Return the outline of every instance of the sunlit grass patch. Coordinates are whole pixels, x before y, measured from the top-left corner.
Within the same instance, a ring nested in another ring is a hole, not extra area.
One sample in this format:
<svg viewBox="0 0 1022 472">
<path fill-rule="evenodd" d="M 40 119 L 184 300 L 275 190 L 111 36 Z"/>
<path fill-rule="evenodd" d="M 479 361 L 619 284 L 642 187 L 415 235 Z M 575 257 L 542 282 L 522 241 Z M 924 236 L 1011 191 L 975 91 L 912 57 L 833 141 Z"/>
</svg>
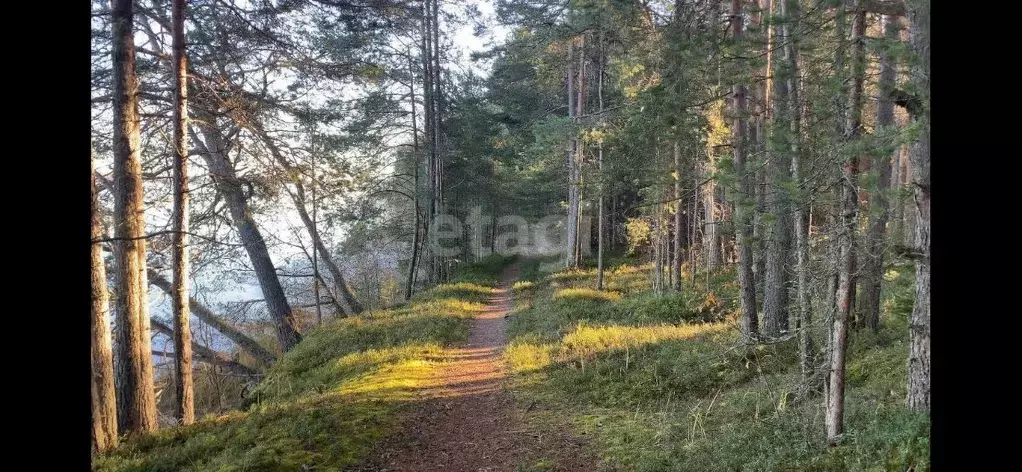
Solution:
<svg viewBox="0 0 1022 472">
<path fill-rule="evenodd" d="M 621 293 L 612 291 L 600 291 L 588 288 L 568 288 L 558 290 L 554 293 L 552 298 L 555 300 L 574 299 L 604 301 L 617 301 L 621 299 Z"/>
<path fill-rule="evenodd" d="M 510 367 L 513 372 L 522 372 L 538 370 L 550 366 L 555 348 L 554 344 L 538 344 L 526 342 L 516 342 L 509 345 L 504 352 L 504 356 Z"/>
<path fill-rule="evenodd" d="M 537 285 L 532 281 L 517 281 L 512 286 L 512 290 L 515 292 L 522 292 L 527 290 L 534 289 Z"/>
<path fill-rule="evenodd" d="M 581 322 L 574 331 L 564 337 L 561 343 L 561 357 L 568 357 L 589 356 L 602 352 L 631 348 L 671 340 L 689 339 L 696 336 L 723 331 L 730 326 L 724 323 L 677 325 L 664 324 L 660 325 L 634 326 L 611 325 L 607 326 L 590 326 Z"/>
<path fill-rule="evenodd" d="M 549 276 L 551 280 L 561 282 L 567 282 L 583 280 L 592 277 L 597 273 L 592 269 L 568 269 L 554 273 Z"/>
<path fill-rule="evenodd" d="M 470 282 L 456 282 L 458 283 L 442 284 L 428 291 L 418 294 L 418 300 L 427 300 L 431 298 L 456 298 L 465 301 L 485 302 L 491 296 L 496 292 L 495 288 Z"/>
<path fill-rule="evenodd" d="M 435 374 L 438 368 L 442 363 L 429 358 L 410 358 L 397 362 L 392 362 L 384 365 L 377 371 L 362 378 L 354 379 L 344 383 L 338 388 L 337 393 L 344 395 L 357 395 L 362 394 L 375 400 L 394 401 L 415 399 L 416 390 L 435 386 L 436 380 Z"/>
</svg>

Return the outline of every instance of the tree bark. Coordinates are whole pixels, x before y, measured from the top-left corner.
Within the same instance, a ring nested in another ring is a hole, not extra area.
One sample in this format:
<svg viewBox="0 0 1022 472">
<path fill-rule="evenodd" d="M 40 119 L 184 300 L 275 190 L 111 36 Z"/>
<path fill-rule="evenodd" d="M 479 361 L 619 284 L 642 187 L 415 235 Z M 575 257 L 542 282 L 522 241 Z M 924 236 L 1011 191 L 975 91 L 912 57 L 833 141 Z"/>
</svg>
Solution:
<svg viewBox="0 0 1022 472">
<path fill-rule="evenodd" d="M 175 417 L 184 425 L 194 423 L 194 390 L 192 374 L 192 364 L 190 314 L 188 299 L 188 255 L 189 207 L 188 144 L 185 132 L 187 125 L 187 65 L 184 24 L 185 18 L 185 0 L 172 0 L 172 33 L 174 64 L 174 125 L 173 134 L 175 149 L 173 168 L 174 201 L 173 206 L 173 280 L 172 307 L 174 328 L 175 392 Z"/>
<path fill-rule="evenodd" d="M 893 153 L 874 155 L 872 166 L 878 173 L 877 185 L 869 200 L 871 205 L 870 220 L 864 243 L 864 262 L 862 272 L 862 289 L 858 306 L 861 321 L 858 326 L 869 326 L 874 332 L 879 329 L 881 293 L 885 247 L 886 228 L 890 213 L 889 208 L 888 195 L 891 185 L 892 157 L 896 159 L 899 153 L 897 149 Z M 885 50 L 880 56 L 879 87 L 879 99 L 877 105 L 877 129 L 887 131 L 894 126 L 894 106 L 889 94 L 895 87 L 896 71 L 893 56 Z M 885 14 L 882 19 L 884 37 L 889 41 L 896 41 L 898 31 L 896 19 Z"/>
<path fill-rule="evenodd" d="M 435 104 L 436 100 L 433 84 L 432 37 L 431 26 L 432 16 L 430 12 L 431 2 L 423 1 L 421 28 L 422 51 L 421 56 L 423 72 L 424 132 L 428 151 L 427 168 L 428 190 L 428 214 L 425 222 L 424 233 L 427 237 L 424 255 L 429 262 L 428 273 L 428 282 L 435 285 L 438 281 L 438 263 L 433 245 L 437 243 L 430 235 L 430 228 L 433 228 L 437 212 L 436 190 L 437 176 L 436 164 L 437 160 L 435 116 L 436 111 Z"/>
<path fill-rule="evenodd" d="M 788 261 L 791 250 L 792 230 L 793 225 L 791 199 L 788 184 L 791 177 L 793 136 L 792 131 L 797 111 L 792 102 L 792 90 L 795 83 L 794 53 L 791 43 L 791 24 L 798 16 L 791 13 L 786 0 L 779 0 L 779 16 L 781 24 L 773 27 L 776 42 L 782 45 L 783 60 L 773 60 L 773 90 L 770 135 L 767 144 L 769 165 L 765 170 L 770 183 L 767 202 L 772 217 L 766 234 L 763 285 L 763 334 L 768 337 L 778 337 L 789 329 Z"/>
<path fill-rule="evenodd" d="M 575 248 L 577 247 L 578 231 L 577 223 L 578 219 L 576 202 L 577 194 L 577 186 L 575 157 L 579 148 L 579 143 L 577 137 L 572 137 L 570 149 L 567 154 L 568 180 L 568 200 L 565 247 L 565 259 L 566 267 L 574 267 Z M 575 77 L 573 53 L 574 49 L 574 39 L 570 39 L 568 46 L 568 62 L 567 82 L 568 104 L 568 115 L 574 127 L 575 121 Z"/>
<path fill-rule="evenodd" d="M 749 341 L 758 337 L 758 324 L 756 306 L 756 290 L 752 269 L 753 263 L 750 202 L 754 194 L 751 180 L 746 169 L 746 137 L 747 133 L 746 110 L 746 86 L 739 82 L 734 85 L 733 101 L 736 116 L 733 131 L 734 164 L 740 187 L 735 203 L 736 207 L 736 232 L 739 250 L 738 272 L 740 289 L 741 329 L 744 340 Z M 742 0 L 732 0 L 732 26 L 735 40 L 740 41 L 742 34 Z"/>
<path fill-rule="evenodd" d="M 144 221 L 144 200 L 140 154 L 140 120 L 137 101 L 138 85 L 135 69 L 135 54 L 133 30 L 133 0 L 113 0 L 112 8 L 113 140 L 115 203 L 116 270 L 115 274 L 117 342 L 117 400 L 118 428 L 120 432 L 154 431 L 158 428 L 154 386 L 148 311 L 148 293 L 145 275 L 146 259 L 146 247 Z"/>
<path fill-rule="evenodd" d="M 118 447 L 118 438 L 111 331 L 109 324 L 109 301 L 102 246 L 103 231 L 94 166 L 94 157 L 90 149 L 91 231 L 91 317 L 91 402 L 93 451 L 102 452 Z"/>
<path fill-rule="evenodd" d="M 910 154 L 913 179 L 911 183 L 913 191 L 915 220 L 915 252 L 921 255 L 915 261 L 916 274 L 915 300 L 910 319 L 910 339 L 909 346 L 907 403 L 910 408 L 928 412 L 930 405 L 930 226 L 930 118 L 929 103 L 930 69 L 930 0 L 918 0 L 909 3 L 910 42 L 913 53 L 916 58 L 911 77 L 922 97 L 923 111 L 916 117 L 920 132 Z"/>
<path fill-rule="evenodd" d="M 808 389 L 815 389 L 810 383 L 813 377 L 815 362 L 815 349 L 810 330 L 812 315 L 812 306 L 810 294 L 809 269 L 810 254 L 808 241 L 809 235 L 809 215 L 810 203 L 805 184 L 807 179 L 802 165 L 801 144 L 801 106 L 799 98 L 799 75 L 797 39 L 791 35 L 792 24 L 786 21 L 781 27 L 784 42 L 783 59 L 788 70 L 785 79 L 787 102 L 785 109 L 790 131 L 786 148 L 790 150 L 791 162 L 791 173 L 801 198 L 793 207 L 794 234 L 795 238 L 797 297 L 796 329 L 799 345 L 802 382 Z M 799 14 L 796 1 L 790 6 L 782 0 L 780 14 L 784 19 L 798 18 Z"/>
<path fill-rule="evenodd" d="M 602 138 L 598 145 L 598 162 L 599 180 L 598 221 L 597 276 L 597 290 L 603 290 L 604 280 L 604 250 L 605 228 L 605 197 L 603 167 L 603 149 Z M 601 24 L 599 43 L 599 60 L 597 84 L 598 92 L 598 111 L 602 122 L 604 105 L 603 98 L 603 85 L 604 65 L 605 61 L 604 54 L 604 36 Z"/>
<path fill-rule="evenodd" d="M 722 260 L 720 252 L 720 236 L 718 216 L 717 187 L 714 175 L 716 166 L 713 154 L 708 154 L 708 159 L 703 169 L 704 184 L 701 188 L 702 192 L 705 216 L 703 223 L 703 244 L 706 256 L 705 267 L 708 271 L 717 269 L 721 266 Z"/>
<path fill-rule="evenodd" d="M 444 109 L 442 82 L 442 69 L 440 63 L 439 20 L 439 9 L 437 0 L 432 0 L 431 12 L 432 18 L 431 24 L 432 28 L 432 82 L 434 89 L 434 107 L 435 111 L 433 115 L 434 122 L 435 160 L 435 184 L 434 188 L 435 202 L 435 214 L 438 216 L 444 213 L 443 184 L 444 177 L 443 162 L 444 145 L 443 122 L 443 107 Z M 438 256 L 437 261 L 437 280 L 447 281 L 449 269 L 445 256 Z"/>
<path fill-rule="evenodd" d="M 749 140 L 755 142 L 756 148 L 760 155 L 765 157 L 767 153 L 767 131 L 769 122 L 772 118 L 771 114 L 773 87 L 773 63 L 775 59 L 774 48 L 774 29 L 771 18 L 768 22 L 764 22 L 764 15 L 768 18 L 772 16 L 775 2 L 771 0 L 759 0 L 760 14 L 760 24 L 766 27 L 766 38 L 765 49 L 766 63 L 763 72 L 764 80 L 758 91 L 761 105 L 760 111 L 756 126 L 749 126 L 756 129 L 755 138 Z M 758 171 L 754 174 L 755 184 L 755 210 L 753 227 L 754 257 L 753 271 L 756 285 L 762 294 L 766 260 L 766 224 L 764 217 L 767 212 L 767 171 L 764 165 L 757 165 Z"/>
<path fill-rule="evenodd" d="M 413 143 L 412 164 L 414 177 L 413 184 L 413 202 L 414 222 L 412 242 L 412 250 L 405 290 L 405 301 L 410 300 L 413 294 L 416 280 L 416 273 L 419 254 L 420 208 L 419 193 L 419 149 L 418 130 L 416 112 L 414 61 L 409 51 L 409 70 L 410 74 L 409 85 L 411 104 L 411 125 L 413 136 Z"/>
<path fill-rule="evenodd" d="M 837 308 L 831 334 L 831 352 L 829 386 L 825 419 L 827 440 L 830 445 L 835 445 L 843 432 L 844 418 L 845 362 L 849 316 L 854 295 L 855 275 L 855 243 L 858 212 L 858 180 L 859 158 L 854 154 L 843 167 L 841 184 L 842 202 L 841 227 L 838 240 L 839 248 L 838 287 L 836 296 Z M 849 109 L 846 122 L 845 137 L 850 143 L 861 135 L 863 79 L 864 75 L 864 55 L 865 13 L 860 7 L 860 0 L 855 0 L 851 37 L 852 85 L 849 90 Z"/>
<path fill-rule="evenodd" d="M 278 342 L 283 352 L 287 352 L 303 339 L 297 328 L 297 322 L 281 285 L 264 239 L 252 215 L 242 188 L 242 183 L 226 155 L 226 143 L 217 125 L 215 117 L 206 114 L 202 117 L 205 124 L 199 129 L 203 132 L 204 142 L 200 142 L 205 151 L 203 155 L 218 191 L 225 200 L 242 243 L 248 254 L 266 302 L 269 315 L 274 322 Z"/>
<path fill-rule="evenodd" d="M 679 141 L 676 138 L 673 144 L 674 164 L 674 235 L 674 249 L 672 263 L 672 288 L 676 291 L 681 291 L 682 285 L 681 267 L 682 265 L 682 248 L 684 231 L 683 227 L 684 209 L 681 180 L 682 172 L 681 146 Z"/>
</svg>

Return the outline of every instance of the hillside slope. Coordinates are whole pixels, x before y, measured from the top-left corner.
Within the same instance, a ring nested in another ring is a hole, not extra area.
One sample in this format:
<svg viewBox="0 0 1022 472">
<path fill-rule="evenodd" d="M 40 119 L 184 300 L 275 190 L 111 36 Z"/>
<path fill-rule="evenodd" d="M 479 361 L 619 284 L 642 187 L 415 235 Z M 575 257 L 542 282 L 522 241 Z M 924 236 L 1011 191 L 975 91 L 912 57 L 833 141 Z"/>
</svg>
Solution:
<svg viewBox="0 0 1022 472">
<path fill-rule="evenodd" d="M 512 290 L 513 307 L 508 316 L 508 346 L 502 354 L 510 377 L 499 381 L 511 392 L 514 442 L 503 466 L 519 471 L 594 470 L 646 471 L 799 470 L 929 470 L 929 417 L 905 409 L 906 314 L 912 309 L 910 273 L 888 272 L 881 331 L 857 331 L 852 337 L 848 372 L 848 430 L 838 447 L 827 448 L 823 436 L 821 397 L 800 395 L 794 340 L 749 347 L 739 343 L 734 320 L 736 288 L 732 271 L 687 277 L 681 293 L 652 294 L 648 267 L 620 260 L 607 271 L 606 291 L 594 291 L 594 269 L 541 273 L 542 259 L 525 259 Z M 245 409 L 150 435 L 130 438 L 115 452 L 96 458 L 94 471 L 220 471 L 373 470 L 382 450 L 422 433 L 408 424 L 416 419 L 425 392 L 450 389 L 438 381 L 467 344 L 471 318 L 487 309 L 502 271 L 512 259 L 495 257 L 460 270 L 456 281 L 419 294 L 405 306 L 330 322 L 307 333 L 306 339 L 280 360 L 254 390 Z M 823 332 L 818 325 L 813 336 L 822 341 Z"/>
<path fill-rule="evenodd" d="M 604 470 L 651 471 L 872 470 L 929 470 L 929 417 L 906 409 L 907 316 L 912 307 L 910 271 L 888 273 L 882 327 L 877 334 L 866 329 L 852 333 L 847 385 L 847 431 L 838 447 L 828 448 L 824 439 L 822 396 L 799 397 L 796 340 L 746 347 L 739 342 L 734 316 L 737 291 L 733 270 L 686 278 L 682 293 L 651 294 L 648 266 L 621 263 L 607 271 L 605 292 L 595 291 L 595 269 L 539 274 L 535 260 L 524 281 L 516 284 L 517 310 L 511 314 L 510 331 L 511 340 L 506 357 L 516 377 L 515 393 L 533 432 L 568 426 L 590 439 Z M 551 449 L 533 457 L 527 470 L 554 470 L 559 452 Z M 813 327 L 818 347 L 826 343 L 822 322 Z"/>
</svg>

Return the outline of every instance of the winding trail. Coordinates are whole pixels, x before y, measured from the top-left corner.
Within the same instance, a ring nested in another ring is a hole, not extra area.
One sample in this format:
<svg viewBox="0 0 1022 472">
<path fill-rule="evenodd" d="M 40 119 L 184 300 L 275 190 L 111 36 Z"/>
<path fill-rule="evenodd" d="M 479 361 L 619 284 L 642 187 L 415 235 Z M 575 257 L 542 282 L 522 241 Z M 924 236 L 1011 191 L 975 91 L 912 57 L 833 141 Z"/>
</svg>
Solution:
<svg viewBox="0 0 1022 472">
<path fill-rule="evenodd" d="M 439 370 L 436 381 L 420 392 L 423 400 L 400 433 L 382 443 L 365 470 L 393 472 L 445 471 L 458 472 L 510 472 L 514 469 L 515 445 L 513 430 L 514 403 L 501 384 L 508 374 L 501 355 L 507 342 L 505 316 L 511 308 L 510 287 L 520 272 L 520 263 L 514 263 L 504 270 L 496 293 L 490 299 L 486 310 L 476 315 L 473 321 L 467 345 L 451 351 L 454 361 Z"/>
</svg>

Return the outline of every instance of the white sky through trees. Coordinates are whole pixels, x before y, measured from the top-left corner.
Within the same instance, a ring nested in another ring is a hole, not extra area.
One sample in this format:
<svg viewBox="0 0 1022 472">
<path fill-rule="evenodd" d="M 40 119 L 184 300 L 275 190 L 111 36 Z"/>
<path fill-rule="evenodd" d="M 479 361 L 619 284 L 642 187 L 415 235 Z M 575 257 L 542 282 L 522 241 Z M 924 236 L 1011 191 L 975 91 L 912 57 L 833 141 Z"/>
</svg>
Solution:
<svg viewBox="0 0 1022 472">
<path fill-rule="evenodd" d="M 509 31 L 494 16 L 493 0 L 441 0 L 441 10 L 459 19 L 461 24 L 454 27 L 441 17 L 442 31 L 447 34 L 441 40 L 455 46 L 443 68 L 460 76 L 469 72 L 481 78 L 489 74 L 489 61 L 471 61 L 471 53 L 484 51 L 504 41 Z M 246 252 L 239 250 L 239 256 L 212 264 L 193 268 L 190 291 L 193 296 L 216 310 L 218 304 L 262 299 L 262 293 L 252 271 L 247 270 L 249 263 Z M 284 272 L 293 272 L 292 265 L 308 265 L 306 255 L 296 244 L 303 245 L 311 251 L 311 238 L 296 214 L 291 201 L 283 194 L 271 203 L 256 202 L 263 207 L 256 219 L 266 241 L 275 265 Z M 107 143 L 98 142 L 110 139 L 111 116 L 109 102 L 95 101 L 92 121 L 97 171 L 109 177 L 113 160 Z M 172 196 L 169 191 L 161 191 L 158 197 L 150 193 L 154 185 L 147 175 L 146 228 L 150 233 L 169 229 Z M 170 298 L 154 286 L 150 286 L 150 311 L 153 316 L 170 320 Z M 100 39 L 94 39 L 93 67 L 109 67 L 109 47 Z M 206 166 L 200 157 L 192 156 L 191 163 L 193 185 L 206 181 Z M 389 153 L 393 153 L 399 145 L 411 141 L 410 132 L 395 132 L 387 141 Z M 342 231 L 326 231 L 322 228 L 324 241 L 331 249 L 343 240 Z M 154 23 L 153 28 L 169 50 L 170 34 Z M 150 38 L 136 27 L 136 45 L 146 48 Z M 343 98 L 355 98 L 360 92 L 357 86 L 347 85 L 342 92 Z M 108 212 L 112 208 L 112 196 L 101 190 L 101 203 Z M 161 334 L 154 339 L 153 347 L 172 352 Z M 159 262 L 152 253 L 148 256 L 152 266 L 169 268 L 170 260 Z M 159 112 L 143 101 L 140 105 L 142 115 Z M 277 75 L 277 87 L 287 87 L 287 72 Z M 156 158 L 145 145 L 143 136 L 143 162 Z M 366 158 L 356 150 L 347 154 L 355 161 Z M 93 89 L 93 99 L 98 98 L 110 91 Z M 225 349 L 231 344 L 226 341 L 214 343 L 214 348 Z M 94 28 L 99 29 L 105 20 L 93 16 Z M 281 279 L 285 287 L 292 286 L 297 280 Z M 263 310 L 261 304 L 256 303 L 249 315 Z M 320 206 L 320 218 L 331 209 Z M 470 8 L 478 12 L 475 18 L 468 18 Z M 339 257 L 336 261 L 345 269 L 345 258 Z M 192 212 L 204 210 L 199 204 L 194 204 Z M 311 287 L 311 279 L 297 279 Z M 191 236 L 193 246 L 200 242 L 199 238 Z M 387 264 L 397 264 L 392 254 Z M 420 107 L 418 114 L 421 129 L 422 111 Z M 417 85 L 417 94 L 421 94 L 421 84 Z M 388 165 L 383 174 L 393 171 Z M 482 31 L 482 36 L 476 36 L 476 30 Z M 99 8 L 94 1 L 94 13 Z M 164 270 L 165 275 L 170 278 L 169 271 Z M 292 304 L 301 304 L 292 299 Z"/>
</svg>

